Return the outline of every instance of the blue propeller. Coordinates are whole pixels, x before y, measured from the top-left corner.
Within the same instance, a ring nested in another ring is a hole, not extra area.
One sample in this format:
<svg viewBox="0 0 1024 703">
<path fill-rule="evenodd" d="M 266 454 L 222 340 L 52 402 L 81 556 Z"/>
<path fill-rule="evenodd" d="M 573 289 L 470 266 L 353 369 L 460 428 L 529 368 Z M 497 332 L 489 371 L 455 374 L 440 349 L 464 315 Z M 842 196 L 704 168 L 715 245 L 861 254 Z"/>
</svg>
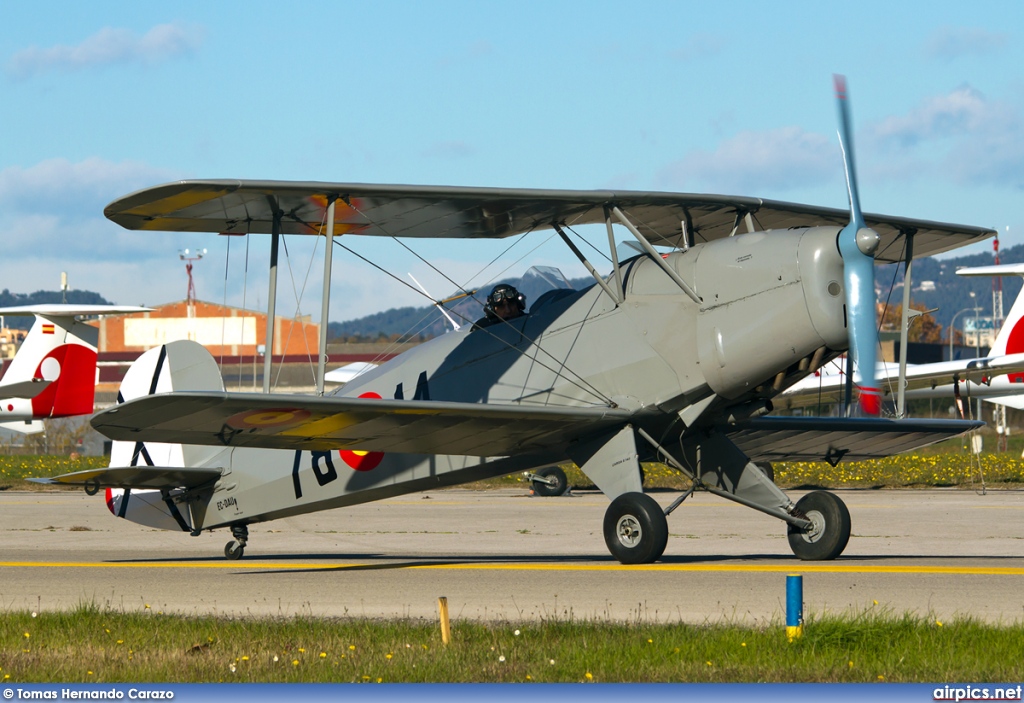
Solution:
<svg viewBox="0 0 1024 703">
<path fill-rule="evenodd" d="M 859 390 L 860 404 L 863 414 L 875 416 L 880 415 L 881 395 L 876 378 L 876 361 L 878 341 L 874 284 L 874 255 L 880 240 L 878 233 L 866 227 L 860 206 L 853 152 L 852 127 L 847 96 L 845 77 L 836 74 L 834 78 L 840 118 L 839 137 L 843 154 L 850 205 L 850 221 L 838 234 L 838 247 L 843 260 L 849 337 L 849 349 L 855 364 L 854 380 Z"/>
</svg>

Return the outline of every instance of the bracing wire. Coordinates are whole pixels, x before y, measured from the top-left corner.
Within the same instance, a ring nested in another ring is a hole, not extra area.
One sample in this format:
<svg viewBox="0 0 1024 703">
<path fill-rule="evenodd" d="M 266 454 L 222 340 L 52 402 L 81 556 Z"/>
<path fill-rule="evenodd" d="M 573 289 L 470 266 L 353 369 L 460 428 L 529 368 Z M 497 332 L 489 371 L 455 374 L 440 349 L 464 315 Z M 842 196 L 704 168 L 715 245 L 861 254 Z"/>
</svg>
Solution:
<svg viewBox="0 0 1024 703">
<path fill-rule="evenodd" d="M 249 250 L 251 235 L 246 233 L 245 238 L 246 244 L 244 262 L 243 285 L 242 310 L 245 310 L 247 295 L 247 287 L 249 256 Z M 256 383 L 256 372 L 258 353 L 258 346 L 254 341 L 253 354 L 253 382 L 254 388 Z M 238 386 L 241 390 L 242 382 L 242 363 L 238 364 Z M 244 345 L 244 322 L 240 331 L 241 338 L 239 343 Z"/>
<path fill-rule="evenodd" d="M 895 264 L 893 275 L 883 308 L 883 312 L 876 331 L 876 338 L 880 332 L 882 323 L 889 308 L 891 297 L 894 291 L 896 278 L 899 272 L 899 264 Z M 890 394 L 895 395 L 896 391 L 891 376 L 888 380 Z M 900 259 L 902 260 L 906 253 L 906 240 L 904 237 Z M 907 337 L 909 345 L 909 328 Z M 901 329 L 901 344 L 902 342 L 902 331 Z M 904 286 L 908 283 L 904 280 Z"/>
<path fill-rule="evenodd" d="M 524 339 L 566 370 L 577 380 L 538 360 L 534 356 L 534 362 L 583 391 L 594 395 L 607 404 L 613 404 L 610 399 L 578 374 L 564 366 L 564 362 L 555 357 L 540 346 L 536 340 L 528 338 L 524 334 Z M 435 303 L 430 297 L 399 277 L 339 242 L 335 242 L 336 245 L 422 296 Z M 502 339 L 486 328 L 479 328 L 478 332 L 486 333 L 506 346 L 522 354 L 522 350 L 515 345 Z M 469 319 L 455 311 L 450 311 L 468 322 Z M 509 322 L 502 320 L 503 325 L 511 326 Z"/>
<path fill-rule="evenodd" d="M 319 237 L 316 238 L 307 271 L 300 290 L 296 290 L 294 273 L 292 269 L 286 236 L 281 235 L 281 241 L 284 249 L 289 277 L 296 303 L 296 310 L 286 338 L 284 344 L 284 349 L 287 350 L 292 335 L 297 325 L 304 327 L 301 320 L 301 304 L 309 279 L 319 243 Z M 313 378 L 314 386 L 316 382 L 316 373 L 312 359 L 312 354 L 309 348 L 307 336 L 303 332 L 302 337 Z M 283 371 L 283 363 L 278 368 L 274 383 L 275 388 Z"/>
<path fill-rule="evenodd" d="M 222 306 L 226 311 L 227 305 L 227 298 L 230 252 L 230 237 L 226 237 L 225 269 L 222 302 Z M 224 357 L 224 351 L 226 347 L 226 315 L 222 314 L 221 350 L 220 357 L 220 365 L 223 369 Z"/>
</svg>

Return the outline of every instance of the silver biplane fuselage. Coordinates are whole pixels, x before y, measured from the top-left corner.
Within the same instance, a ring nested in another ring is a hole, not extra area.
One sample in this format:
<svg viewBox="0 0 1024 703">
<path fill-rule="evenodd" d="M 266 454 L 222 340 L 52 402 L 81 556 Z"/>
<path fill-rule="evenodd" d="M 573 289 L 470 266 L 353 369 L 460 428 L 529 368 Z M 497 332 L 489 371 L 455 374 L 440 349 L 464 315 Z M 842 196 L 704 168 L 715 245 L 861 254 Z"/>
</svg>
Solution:
<svg viewBox="0 0 1024 703">
<path fill-rule="evenodd" d="M 704 303 L 697 306 L 649 257 L 638 257 L 624 265 L 625 303 L 617 305 L 598 285 L 578 292 L 556 291 L 537 301 L 525 317 L 469 332 L 468 327 L 433 339 L 348 383 L 336 395 L 529 406 L 614 406 L 632 412 L 637 424 L 660 436 L 684 432 L 678 413 L 712 397 L 718 407 L 735 406 L 743 411 L 772 395 L 772 383 L 783 369 L 791 382 L 808 372 L 810 360 L 818 350 L 843 348 L 847 335 L 843 322 L 842 262 L 836 248 L 836 226 L 737 235 L 672 254 L 665 260 L 697 291 Z M 570 461 L 570 447 L 503 458 L 489 456 L 487 436 L 479 436 L 479 456 L 406 454 L 398 443 L 388 453 L 296 452 L 234 448 L 211 453 L 209 448 L 200 449 L 209 465 L 227 464 L 231 470 L 218 482 L 208 503 L 199 499 L 192 507 L 196 530 L 262 521 Z M 273 465 L 280 478 L 268 480 L 268 473 L 255 468 Z"/>
</svg>

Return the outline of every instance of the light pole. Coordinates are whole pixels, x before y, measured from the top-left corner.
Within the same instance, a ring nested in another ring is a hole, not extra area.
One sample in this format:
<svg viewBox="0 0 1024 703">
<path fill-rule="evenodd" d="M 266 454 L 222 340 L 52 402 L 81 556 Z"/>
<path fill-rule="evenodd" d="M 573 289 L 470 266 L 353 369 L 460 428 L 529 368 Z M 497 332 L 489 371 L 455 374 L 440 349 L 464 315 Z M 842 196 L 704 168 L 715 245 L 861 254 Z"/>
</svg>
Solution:
<svg viewBox="0 0 1024 703">
<path fill-rule="evenodd" d="M 956 312 L 950 322 L 949 331 L 949 361 L 953 361 L 953 342 L 955 335 L 955 320 L 963 313 L 974 310 L 977 317 L 977 311 L 981 308 L 977 307 L 969 307 Z M 975 298 L 975 294 L 972 290 L 969 297 L 973 300 Z"/>
<path fill-rule="evenodd" d="M 188 288 L 186 301 L 187 313 L 187 317 L 189 320 L 189 339 L 195 341 L 196 336 L 192 320 L 195 316 L 195 302 L 196 298 L 195 289 L 192 273 L 193 266 L 192 262 L 197 261 L 203 258 L 208 251 L 204 249 L 191 251 L 187 248 L 179 252 L 179 256 L 180 260 L 185 261 L 188 278 Z"/>
</svg>

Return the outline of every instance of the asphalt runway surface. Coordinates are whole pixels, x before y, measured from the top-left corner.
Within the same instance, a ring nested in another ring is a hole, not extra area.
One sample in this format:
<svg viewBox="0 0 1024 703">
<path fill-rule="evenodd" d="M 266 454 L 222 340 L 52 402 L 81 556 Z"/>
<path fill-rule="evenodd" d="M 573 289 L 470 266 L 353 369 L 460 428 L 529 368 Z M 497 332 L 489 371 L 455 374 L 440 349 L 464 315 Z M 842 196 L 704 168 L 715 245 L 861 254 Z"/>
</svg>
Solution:
<svg viewBox="0 0 1024 703">
<path fill-rule="evenodd" d="M 663 561 L 649 566 L 622 566 L 608 555 L 600 528 L 608 501 L 599 493 L 584 492 L 556 498 L 530 497 L 524 489 L 490 491 L 444 490 L 254 525 L 243 560 L 229 562 L 222 555 L 228 532 L 220 530 L 197 537 L 147 528 L 112 516 L 101 497 L 75 492 L 0 492 L 0 521 L 4 544 L 0 559 L 0 603 L 4 609 L 63 610 L 85 603 L 129 611 L 144 610 L 190 614 L 437 618 L 437 597 L 446 596 L 452 617 L 514 622 L 553 619 L 767 623 L 784 621 L 786 574 L 803 574 L 806 612 L 816 614 L 883 609 L 946 620 L 967 615 L 994 622 L 1024 621 L 1024 491 L 991 490 L 985 495 L 963 490 L 837 491 L 852 513 L 853 535 L 843 556 L 832 562 L 801 562 L 791 555 L 783 522 L 708 494 L 695 494 L 669 517 L 670 537 Z M 675 493 L 652 493 L 665 506 Z"/>
</svg>

